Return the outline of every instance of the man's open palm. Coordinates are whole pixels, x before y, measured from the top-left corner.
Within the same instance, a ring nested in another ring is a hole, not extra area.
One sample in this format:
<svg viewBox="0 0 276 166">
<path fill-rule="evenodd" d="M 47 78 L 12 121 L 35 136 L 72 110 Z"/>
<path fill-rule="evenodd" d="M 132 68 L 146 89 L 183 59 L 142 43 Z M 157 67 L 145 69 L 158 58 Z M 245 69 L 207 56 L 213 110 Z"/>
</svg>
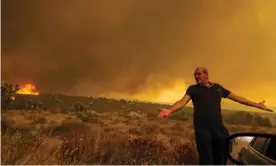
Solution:
<svg viewBox="0 0 276 166">
<path fill-rule="evenodd" d="M 164 118 L 168 117 L 168 116 L 170 113 L 169 109 L 163 108 L 159 109 L 158 110 L 160 111 L 157 117 L 160 118 Z"/>
<path fill-rule="evenodd" d="M 265 110 L 271 112 L 273 112 L 273 110 L 268 108 L 269 107 L 266 107 L 264 103 L 265 103 L 265 100 L 263 100 L 263 101 L 259 103 L 259 105 L 260 109 Z"/>
</svg>

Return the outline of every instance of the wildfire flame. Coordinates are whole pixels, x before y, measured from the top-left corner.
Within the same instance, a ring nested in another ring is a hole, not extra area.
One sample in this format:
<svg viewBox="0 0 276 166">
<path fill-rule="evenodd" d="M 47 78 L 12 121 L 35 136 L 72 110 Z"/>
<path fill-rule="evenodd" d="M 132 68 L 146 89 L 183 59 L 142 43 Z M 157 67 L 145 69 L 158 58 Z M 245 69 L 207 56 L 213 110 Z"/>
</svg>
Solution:
<svg viewBox="0 0 276 166">
<path fill-rule="evenodd" d="M 35 85 L 31 84 L 25 84 L 24 86 L 20 86 L 20 90 L 15 93 L 20 94 L 35 95 L 39 95 L 39 92 L 37 92 Z"/>
</svg>

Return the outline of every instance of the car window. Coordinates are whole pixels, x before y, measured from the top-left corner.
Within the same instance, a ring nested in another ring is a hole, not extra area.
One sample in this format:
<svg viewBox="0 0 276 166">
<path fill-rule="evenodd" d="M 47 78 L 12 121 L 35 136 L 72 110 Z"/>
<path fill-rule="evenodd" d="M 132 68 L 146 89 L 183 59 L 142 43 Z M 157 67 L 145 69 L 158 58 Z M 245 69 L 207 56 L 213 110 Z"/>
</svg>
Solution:
<svg viewBox="0 0 276 166">
<path fill-rule="evenodd" d="M 255 136 L 250 142 L 249 144 L 252 148 L 252 146 L 256 138 Z"/>
<path fill-rule="evenodd" d="M 269 143 L 267 147 L 266 156 L 271 159 L 275 161 L 276 161 L 276 139 L 274 138 L 275 139 L 270 139 Z"/>
<path fill-rule="evenodd" d="M 252 145 L 251 145 L 253 149 L 254 149 L 259 152 L 259 153 L 264 154 L 265 144 L 267 140 L 267 138 L 259 137 L 257 137 L 254 141 L 253 143 L 252 141 Z"/>
</svg>

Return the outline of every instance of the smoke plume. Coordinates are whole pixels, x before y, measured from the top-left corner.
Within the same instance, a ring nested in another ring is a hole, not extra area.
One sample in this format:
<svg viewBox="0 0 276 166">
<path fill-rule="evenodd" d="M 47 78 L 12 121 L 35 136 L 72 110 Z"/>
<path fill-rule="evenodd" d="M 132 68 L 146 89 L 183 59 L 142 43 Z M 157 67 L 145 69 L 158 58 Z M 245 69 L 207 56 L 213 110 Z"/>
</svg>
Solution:
<svg viewBox="0 0 276 166">
<path fill-rule="evenodd" d="M 156 94 L 162 89 L 174 86 L 175 82 L 180 80 L 185 81 L 186 85 L 194 83 L 193 72 L 196 67 L 203 66 L 208 68 L 210 73 L 210 79 L 220 83 L 229 89 L 254 97 L 262 94 L 266 96 L 276 84 L 276 71 L 275 67 L 276 61 L 275 51 L 276 37 L 276 2 L 272 0 L 261 1 L 257 0 L 246 1 L 234 0 L 195 0 L 191 1 L 179 0 L 74 0 L 2 0 L 2 79 L 23 83 L 28 82 L 34 83 L 41 92 L 55 92 L 78 95 L 99 95 L 112 93 L 123 94 L 136 94 L 144 92 Z M 250 92 L 257 87 L 261 87 L 265 91 Z M 276 97 L 271 94 L 268 98 Z M 182 87 L 184 93 L 186 87 Z"/>
</svg>

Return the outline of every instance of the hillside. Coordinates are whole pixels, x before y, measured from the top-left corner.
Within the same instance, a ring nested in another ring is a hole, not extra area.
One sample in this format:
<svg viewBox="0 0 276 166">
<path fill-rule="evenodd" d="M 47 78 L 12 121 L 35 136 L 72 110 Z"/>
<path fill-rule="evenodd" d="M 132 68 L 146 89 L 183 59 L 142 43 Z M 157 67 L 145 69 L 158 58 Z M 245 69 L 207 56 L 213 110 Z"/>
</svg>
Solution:
<svg viewBox="0 0 276 166">
<path fill-rule="evenodd" d="M 156 117 L 158 113 L 158 108 L 165 108 L 171 106 L 167 104 L 133 101 L 121 99 L 115 100 L 117 99 L 100 98 L 80 96 L 69 96 L 57 94 L 52 94 L 30 95 L 21 95 L 17 94 L 15 100 L 10 107 L 10 109 L 26 109 L 26 101 L 30 101 L 29 103 L 34 105 L 40 102 L 49 110 L 56 110 L 62 112 L 67 112 L 77 105 L 79 105 L 85 109 L 96 111 L 100 113 L 107 112 L 111 112 L 123 110 L 126 111 L 139 111 L 148 115 L 148 116 L 152 116 Z M 237 116 L 237 119 L 242 119 L 240 120 L 247 124 L 247 120 L 242 117 L 249 115 L 256 117 L 259 116 L 267 118 L 271 121 L 272 126 L 276 126 L 276 113 L 271 113 L 263 111 L 264 112 L 253 112 L 238 110 L 234 110 L 222 109 L 223 118 L 226 119 L 229 117 Z M 180 110 L 171 116 L 173 117 L 177 117 L 182 114 L 192 118 L 193 114 L 193 107 L 185 107 Z"/>
<path fill-rule="evenodd" d="M 157 108 L 163 107 L 167 107 L 168 105 L 121 100 L 87 97 L 80 97 L 44 94 L 36 96 L 21 95 L 17 95 L 9 110 L 2 112 L 1 140 L 2 160 L 2 164 L 72 164 L 76 165 L 83 164 L 125 164 L 129 165 L 152 164 L 158 164 L 162 165 L 167 164 L 173 165 L 186 164 L 197 164 L 198 162 L 192 119 L 193 112 L 192 108 L 185 108 L 172 115 L 166 119 L 162 120 L 156 117 L 158 113 Z M 275 127 L 272 127 L 276 120 L 275 114 L 271 121 L 265 116 L 242 111 L 234 111 L 228 110 L 223 112 L 225 124 L 230 133 L 244 132 L 249 131 L 271 133 L 276 133 Z M 33 105 L 40 104 L 37 108 Z"/>
<path fill-rule="evenodd" d="M 130 111 L 141 111 L 149 115 L 153 116 L 157 115 L 158 111 L 156 110 L 159 108 L 167 107 L 170 105 L 154 103 L 134 101 L 121 99 L 120 100 L 104 98 L 87 97 L 81 96 L 70 96 L 55 94 L 27 95 L 21 95 L 17 94 L 15 98 L 17 99 L 11 104 L 10 109 L 25 109 L 25 101 L 32 101 L 34 104 L 38 102 L 42 102 L 47 108 L 48 109 L 53 109 L 64 110 L 66 111 L 70 109 L 74 104 L 81 103 L 89 107 L 90 109 L 101 112 L 108 112 L 117 111 L 122 109 Z M 183 111 L 187 111 L 190 115 L 192 112 L 192 108 L 183 108 Z"/>
</svg>

